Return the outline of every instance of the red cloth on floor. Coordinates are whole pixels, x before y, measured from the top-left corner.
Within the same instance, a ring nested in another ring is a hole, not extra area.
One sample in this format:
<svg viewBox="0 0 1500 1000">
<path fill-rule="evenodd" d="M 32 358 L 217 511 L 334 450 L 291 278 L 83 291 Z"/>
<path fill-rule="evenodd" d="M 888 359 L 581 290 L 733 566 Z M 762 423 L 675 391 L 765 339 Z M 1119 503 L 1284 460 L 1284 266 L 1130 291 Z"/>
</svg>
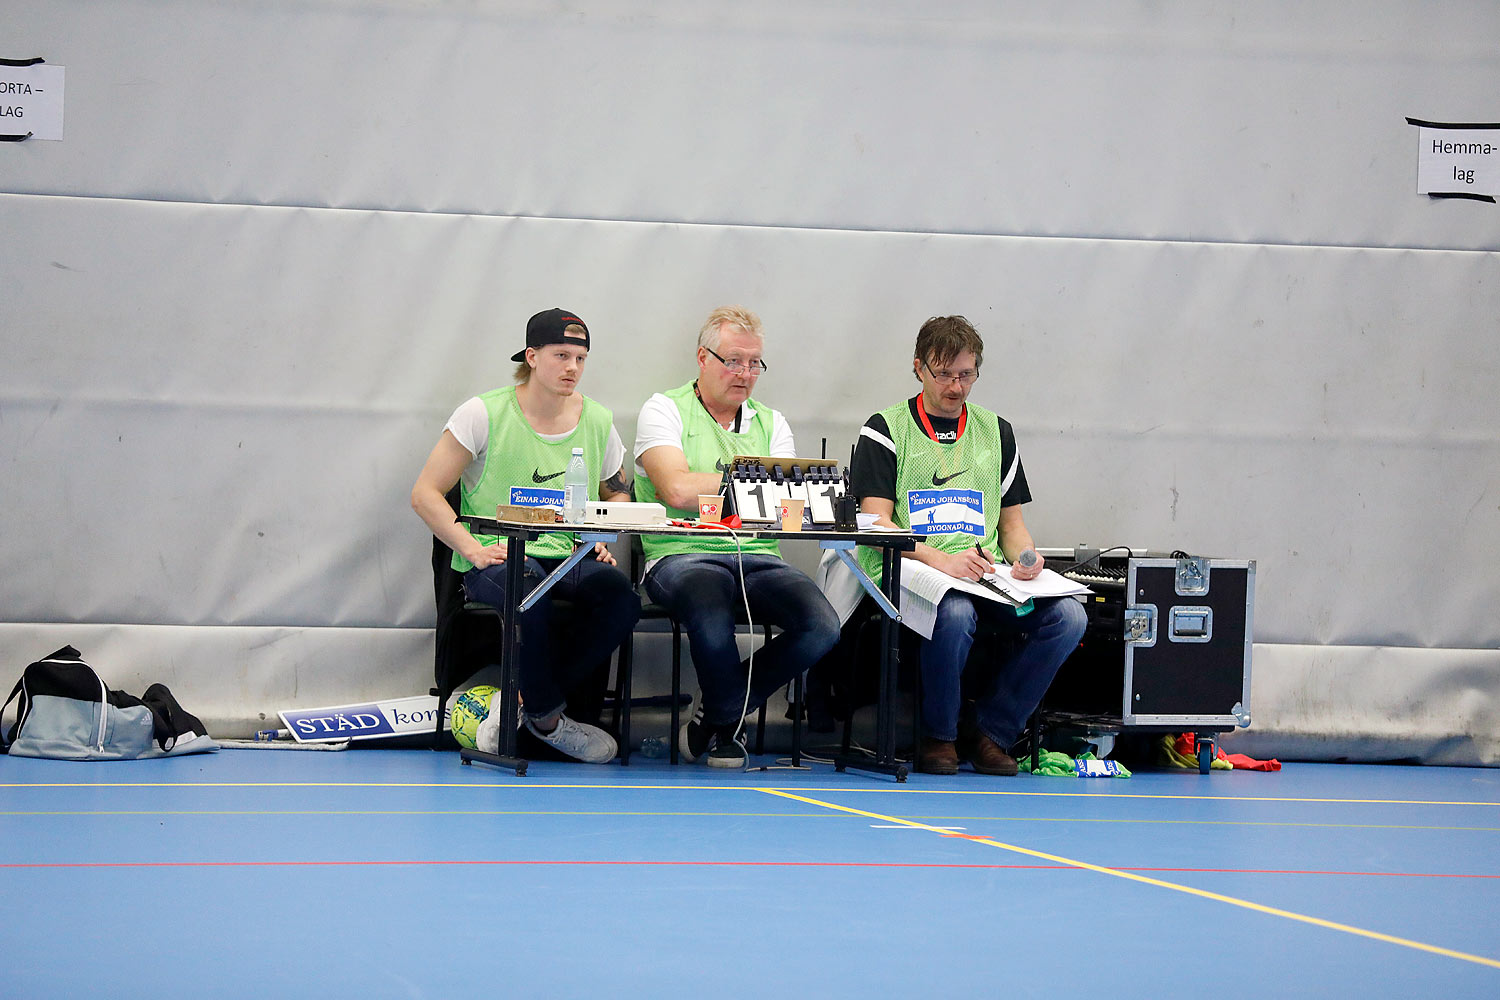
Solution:
<svg viewBox="0 0 1500 1000">
<path fill-rule="evenodd" d="M 1242 754 L 1227 754 L 1216 745 L 1216 758 L 1228 761 L 1236 769 L 1240 769 L 1273 772 L 1281 770 L 1281 763 L 1275 759 L 1263 761 L 1254 759 Z M 1174 745 L 1177 752 L 1191 758 L 1196 756 L 1196 739 L 1194 733 L 1183 733 L 1178 735 Z"/>
<path fill-rule="evenodd" d="M 1242 754 L 1225 754 L 1221 749 L 1217 751 L 1219 757 L 1227 760 L 1237 769 L 1243 769 L 1272 772 L 1281 770 L 1282 765 L 1277 758 L 1263 761 L 1254 759 Z"/>
</svg>

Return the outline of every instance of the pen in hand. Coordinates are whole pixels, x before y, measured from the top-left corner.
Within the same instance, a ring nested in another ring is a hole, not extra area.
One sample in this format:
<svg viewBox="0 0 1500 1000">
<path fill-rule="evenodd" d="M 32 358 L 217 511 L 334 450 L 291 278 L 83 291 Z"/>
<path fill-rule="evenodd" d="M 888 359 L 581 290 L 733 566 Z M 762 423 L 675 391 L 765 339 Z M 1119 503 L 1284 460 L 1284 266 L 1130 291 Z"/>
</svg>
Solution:
<svg viewBox="0 0 1500 1000">
<path fill-rule="evenodd" d="M 997 595 L 1003 602 L 1012 606 L 1019 606 L 1017 599 L 986 578 L 986 573 L 993 571 L 994 562 L 980 544 L 976 544 L 975 551 L 986 566 L 986 570 L 979 573 L 976 583 Z"/>
</svg>

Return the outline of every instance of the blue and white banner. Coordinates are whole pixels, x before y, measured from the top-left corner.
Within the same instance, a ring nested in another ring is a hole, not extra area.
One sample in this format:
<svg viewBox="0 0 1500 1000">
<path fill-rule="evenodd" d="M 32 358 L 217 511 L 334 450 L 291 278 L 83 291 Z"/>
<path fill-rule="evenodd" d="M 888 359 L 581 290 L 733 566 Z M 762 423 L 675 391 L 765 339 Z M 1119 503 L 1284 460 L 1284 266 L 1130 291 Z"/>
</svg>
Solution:
<svg viewBox="0 0 1500 1000">
<path fill-rule="evenodd" d="M 320 708 L 284 710 L 277 713 L 296 742 L 338 742 L 414 734 L 431 734 L 436 727 L 437 699 L 432 696 L 417 696 L 375 702 Z"/>
<path fill-rule="evenodd" d="M 1112 760 L 1104 760 L 1092 758 L 1079 757 L 1074 760 L 1077 776 L 1082 778 L 1103 777 L 1130 777 L 1128 773 L 1122 772 L 1118 763 Z"/>
<path fill-rule="evenodd" d="M 912 533 L 921 536 L 936 534 L 967 533 L 982 538 L 986 535 L 983 491 L 963 489 L 908 490 L 908 508 Z"/>
<path fill-rule="evenodd" d="M 547 506 L 554 507 L 561 511 L 564 507 L 564 490 L 560 488 L 556 489 L 513 486 L 510 490 L 510 498 L 509 503 L 514 506 L 527 507 L 540 507 Z"/>
</svg>

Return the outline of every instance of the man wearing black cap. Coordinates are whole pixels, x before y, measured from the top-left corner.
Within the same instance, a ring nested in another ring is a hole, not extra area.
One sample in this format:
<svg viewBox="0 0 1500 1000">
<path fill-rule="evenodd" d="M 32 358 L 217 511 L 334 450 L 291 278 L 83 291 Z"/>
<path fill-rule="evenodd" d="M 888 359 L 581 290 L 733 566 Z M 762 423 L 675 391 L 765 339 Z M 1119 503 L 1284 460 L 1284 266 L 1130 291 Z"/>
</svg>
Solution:
<svg viewBox="0 0 1500 1000">
<path fill-rule="evenodd" d="M 527 324 L 526 348 L 514 355 L 517 384 L 470 398 L 454 412 L 412 489 L 411 505 L 436 536 L 453 550 L 453 567 L 463 573 L 467 598 L 499 607 L 505 599 L 506 540 L 472 535 L 464 522 L 456 521 L 445 494 L 461 482 L 461 513 L 493 515 L 498 503 L 562 505 L 563 478 L 574 448 L 581 448 L 589 471 L 590 499 L 623 500 L 629 497 L 624 468 L 625 450 L 607 409 L 577 391 L 589 350 L 589 331 L 581 319 L 566 310 L 554 309 L 534 315 Z M 522 641 L 518 658 L 524 726 L 541 741 L 576 759 L 599 764 L 616 756 L 616 740 L 597 727 L 566 716 L 566 693 L 587 685 L 639 618 L 639 599 L 605 547 L 596 544 L 595 560 L 583 560 L 521 618 Z M 527 545 L 525 581 L 528 589 L 569 555 L 577 541 L 570 533 L 549 533 Z M 572 602 L 587 619 L 587 627 L 567 629 L 567 647 L 555 648 L 549 626 L 553 596 Z M 479 749 L 494 751 L 502 721 L 495 710 L 479 729 Z"/>
</svg>

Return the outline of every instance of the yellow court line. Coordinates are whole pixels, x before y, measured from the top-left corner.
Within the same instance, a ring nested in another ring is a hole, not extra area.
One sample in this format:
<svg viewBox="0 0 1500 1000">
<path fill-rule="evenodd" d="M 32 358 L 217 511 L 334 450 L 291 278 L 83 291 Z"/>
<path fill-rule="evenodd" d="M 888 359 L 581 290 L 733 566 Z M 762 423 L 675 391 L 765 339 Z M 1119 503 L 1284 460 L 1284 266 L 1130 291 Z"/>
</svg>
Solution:
<svg viewBox="0 0 1500 1000">
<path fill-rule="evenodd" d="M 1257 827 L 1309 829 L 1364 830 L 1405 830 L 1431 832 L 1471 832 L 1500 833 L 1500 827 L 1477 827 L 1442 825 L 1324 823 L 1279 821 L 1231 820 L 1145 819 L 1103 817 L 975 815 L 931 815 L 913 818 L 931 820 L 961 820 L 1000 823 L 1019 823 L 1023 822 L 1117 824 L 1184 826 Z"/>
<path fill-rule="evenodd" d="M 1174 794 L 910 788 L 903 786 L 865 788 L 859 787 L 824 787 L 729 785 L 531 783 L 525 777 L 509 782 L 490 783 L 466 782 L 37 782 L 0 783 L 0 789 L 55 788 L 402 788 L 418 789 L 447 788 L 504 791 L 550 790 L 669 791 L 744 791 L 801 793 L 992 796 L 1089 799 L 1093 798 L 1222 802 L 1262 802 L 1304 804 L 1347 804 L 1477 807 L 1500 807 L 1500 801 L 1418 800 L 1269 796 L 1181 795 Z"/>
<path fill-rule="evenodd" d="M 969 836 L 964 839 L 1054 863 L 1090 871 L 1216 901 L 1270 915 L 1447 957 L 1500 969 L 1500 960 L 1458 951 L 1264 905 L 1233 897 L 1130 872 L 1097 865 L 976 836 Z M 944 835 L 952 835 L 942 828 L 831 803 L 776 789 L 761 789 L 766 793 L 863 817 L 902 825 Z"/>
</svg>

